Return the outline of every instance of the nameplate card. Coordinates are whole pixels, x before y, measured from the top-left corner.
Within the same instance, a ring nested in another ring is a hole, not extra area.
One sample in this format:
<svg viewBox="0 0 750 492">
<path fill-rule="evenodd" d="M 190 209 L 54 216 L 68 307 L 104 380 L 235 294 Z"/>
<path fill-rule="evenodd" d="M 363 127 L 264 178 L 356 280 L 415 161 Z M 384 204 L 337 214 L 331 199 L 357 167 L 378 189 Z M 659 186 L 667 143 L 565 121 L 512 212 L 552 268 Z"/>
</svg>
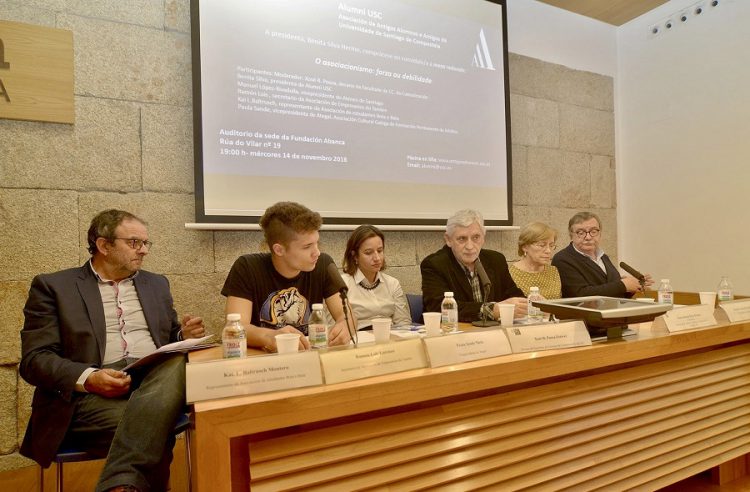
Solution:
<svg viewBox="0 0 750 492">
<path fill-rule="evenodd" d="M 733 322 L 745 321 L 750 320 L 750 299 L 740 299 L 742 300 L 724 301 L 719 304 L 719 308 L 726 314 L 728 321 Z"/>
<path fill-rule="evenodd" d="M 714 326 L 718 323 L 714 315 L 714 306 L 710 305 L 690 305 L 673 309 L 660 316 L 655 319 L 651 328 L 652 332 L 658 333 L 666 331 L 672 333 L 701 328 Z"/>
<path fill-rule="evenodd" d="M 224 359 L 211 361 L 190 363 L 186 364 L 186 399 L 188 403 L 218 398 L 254 394 L 323 384 L 318 351 L 305 351 L 303 352 L 250 357 L 242 359 Z"/>
<path fill-rule="evenodd" d="M 412 339 L 381 344 L 372 344 L 341 350 L 321 351 L 320 356 L 326 384 L 331 384 L 427 367 L 426 358 L 420 339 Z"/>
<path fill-rule="evenodd" d="M 506 331 L 513 353 L 518 353 L 585 346 L 590 346 L 592 342 L 584 323 L 580 321 L 572 321 L 568 322 L 539 324 L 540 325 L 506 327 Z"/>
<path fill-rule="evenodd" d="M 438 367 L 511 354 L 511 347 L 505 334 L 501 329 L 484 330 L 424 338 L 423 340 L 431 367 Z"/>
</svg>

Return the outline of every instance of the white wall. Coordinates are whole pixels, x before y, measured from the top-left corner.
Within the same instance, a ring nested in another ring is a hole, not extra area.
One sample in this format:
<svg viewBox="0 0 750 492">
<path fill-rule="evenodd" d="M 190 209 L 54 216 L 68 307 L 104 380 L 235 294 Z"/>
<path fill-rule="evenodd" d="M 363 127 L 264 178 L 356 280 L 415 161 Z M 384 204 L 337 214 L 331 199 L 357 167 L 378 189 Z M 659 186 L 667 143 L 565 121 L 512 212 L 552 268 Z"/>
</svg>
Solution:
<svg viewBox="0 0 750 492">
<path fill-rule="evenodd" d="M 507 0 L 508 14 L 508 47 L 511 52 L 576 69 L 615 77 L 617 66 L 616 28 L 608 24 L 545 4 L 532 0 Z"/>
<path fill-rule="evenodd" d="M 615 88 L 616 107 L 619 257 L 637 268 L 650 272 L 657 278 L 668 277 L 676 290 L 715 290 L 722 273 L 730 276 L 738 293 L 750 294 L 750 234 L 748 204 L 750 193 L 750 0 L 720 0 L 719 7 L 711 8 L 706 0 L 703 14 L 695 16 L 691 7 L 685 24 L 677 19 L 672 29 L 653 36 L 648 28 L 681 9 L 695 5 L 695 1 L 673 0 L 667 4 L 619 28 L 617 41 L 619 65 Z"/>
</svg>

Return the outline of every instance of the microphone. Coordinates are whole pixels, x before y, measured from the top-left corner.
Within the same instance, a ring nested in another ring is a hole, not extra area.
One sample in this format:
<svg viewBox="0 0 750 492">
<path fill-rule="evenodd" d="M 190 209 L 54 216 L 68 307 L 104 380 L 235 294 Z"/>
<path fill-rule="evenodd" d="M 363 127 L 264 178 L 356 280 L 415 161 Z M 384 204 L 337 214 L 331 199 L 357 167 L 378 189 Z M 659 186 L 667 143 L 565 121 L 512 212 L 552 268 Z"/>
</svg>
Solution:
<svg viewBox="0 0 750 492">
<path fill-rule="evenodd" d="M 348 291 L 348 288 L 343 280 L 337 267 L 335 263 L 328 263 L 327 270 L 328 278 L 335 288 L 335 290 L 345 296 Z"/>
<path fill-rule="evenodd" d="M 479 258 L 477 258 L 475 265 L 476 272 L 479 277 L 481 285 L 485 288 L 485 302 L 488 295 L 489 295 L 489 291 L 491 286 L 491 282 Z"/>
<path fill-rule="evenodd" d="M 645 282 L 646 280 L 644 275 L 637 270 L 625 263 L 625 262 L 620 261 L 620 267 L 639 281 L 641 287 L 641 291 L 645 292 L 646 288 Z"/>
<path fill-rule="evenodd" d="M 645 282 L 645 276 L 641 273 L 635 269 L 624 262 L 620 261 L 620 267 L 622 268 L 628 273 L 637 279 L 641 282 Z"/>
<path fill-rule="evenodd" d="M 347 296 L 348 288 L 341 275 L 336 264 L 332 262 L 327 265 L 327 273 L 329 280 L 333 285 L 335 289 L 339 294 L 341 298 L 345 323 L 351 339 L 357 347 L 358 344 L 358 339 L 356 329 L 353 327 L 348 315 L 350 309 Z"/>
<path fill-rule="evenodd" d="M 496 326 L 498 323 L 492 320 L 487 320 L 487 314 L 485 310 L 488 300 L 490 294 L 491 286 L 492 285 L 488 275 L 479 258 L 476 259 L 475 266 L 475 272 L 479 279 L 484 291 L 484 297 L 482 305 L 480 309 L 480 315 L 481 319 L 471 323 L 475 326 L 481 327 Z"/>
</svg>

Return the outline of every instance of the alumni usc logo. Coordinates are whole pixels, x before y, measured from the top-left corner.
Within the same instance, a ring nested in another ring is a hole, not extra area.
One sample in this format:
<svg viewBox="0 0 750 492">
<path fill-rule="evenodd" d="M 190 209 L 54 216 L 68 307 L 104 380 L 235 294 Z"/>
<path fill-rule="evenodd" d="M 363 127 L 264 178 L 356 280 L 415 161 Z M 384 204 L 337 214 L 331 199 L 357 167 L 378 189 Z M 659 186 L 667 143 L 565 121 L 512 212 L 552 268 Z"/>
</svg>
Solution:
<svg viewBox="0 0 750 492">
<path fill-rule="evenodd" d="M 490 56 L 488 45 L 482 28 L 479 33 L 479 39 L 475 47 L 475 48 L 471 65 L 476 68 L 491 70 L 496 70 Z"/>
</svg>

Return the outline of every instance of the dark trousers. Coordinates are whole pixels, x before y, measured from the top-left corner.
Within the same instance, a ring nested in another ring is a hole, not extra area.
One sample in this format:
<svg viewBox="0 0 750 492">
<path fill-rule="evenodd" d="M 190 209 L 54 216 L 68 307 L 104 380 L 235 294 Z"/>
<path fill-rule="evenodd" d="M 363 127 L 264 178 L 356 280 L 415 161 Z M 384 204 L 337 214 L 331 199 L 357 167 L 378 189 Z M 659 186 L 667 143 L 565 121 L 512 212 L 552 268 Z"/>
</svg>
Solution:
<svg viewBox="0 0 750 492">
<path fill-rule="evenodd" d="M 73 421 L 66 437 L 66 441 L 71 441 L 93 453 L 108 457 L 96 488 L 97 492 L 121 485 L 129 484 L 145 491 L 162 491 L 167 489 L 172 452 L 175 442 L 174 427 L 185 406 L 185 355 L 179 352 L 150 367 L 129 372 L 132 378 L 130 394 L 119 398 L 107 398 L 92 394 L 85 394 L 77 397 Z M 106 367 L 120 370 L 128 363 L 124 360 Z"/>
</svg>

